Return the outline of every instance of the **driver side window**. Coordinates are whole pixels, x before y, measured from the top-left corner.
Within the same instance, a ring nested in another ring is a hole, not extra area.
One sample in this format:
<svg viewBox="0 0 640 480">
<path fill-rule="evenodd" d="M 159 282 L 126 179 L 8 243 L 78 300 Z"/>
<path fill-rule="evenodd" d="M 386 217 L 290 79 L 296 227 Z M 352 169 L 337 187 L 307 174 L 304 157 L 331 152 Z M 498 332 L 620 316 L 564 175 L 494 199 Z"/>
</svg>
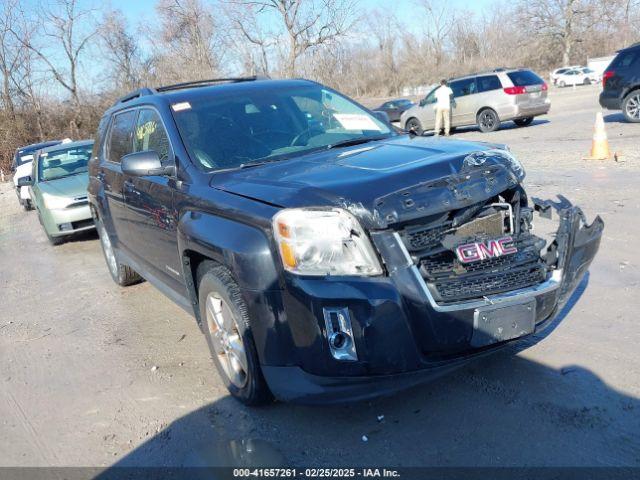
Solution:
<svg viewBox="0 0 640 480">
<path fill-rule="evenodd" d="M 173 164 L 169 140 L 159 115 L 155 110 L 149 108 L 141 109 L 135 126 L 133 142 L 134 145 L 133 152 L 151 151 L 155 151 L 158 155 L 163 166 L 169 166 Z"/>
</svg>

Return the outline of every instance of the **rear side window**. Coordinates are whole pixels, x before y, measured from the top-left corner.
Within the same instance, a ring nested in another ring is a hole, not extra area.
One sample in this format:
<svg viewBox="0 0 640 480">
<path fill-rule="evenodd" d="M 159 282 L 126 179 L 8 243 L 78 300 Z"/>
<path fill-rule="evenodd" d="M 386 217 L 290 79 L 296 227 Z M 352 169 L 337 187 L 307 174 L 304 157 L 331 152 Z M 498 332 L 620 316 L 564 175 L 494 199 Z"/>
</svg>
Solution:
<svg viewBox="0 0 640 480">
<path fill-rule="evenodd" d="M 478 88 L 478 92 L 485 92 L 495 90 L 502 89 L 501 83 L 498 77 L 494 75 L 490 75 L 492 76 L 478 77 L 477 80 Z"/>
<path fill-rule="evenodd" d="M 92 153 L 90 158 L 96 158 L 99 156 L 99 152 L 102 145 L 102 141 L 108 124 L 109 116 L 103 116 L 100 121 L 98 127 L 96 135 Z"/>
<path fill-rule="evenodd" d="M 475 78 L 470 78 L 468 79 L 460 80 L 451 82 L 450 87 L 454 93 L 454 97 L 460 97 L 472 94 L 477 93 L 476 86 Z"/>
<path fill-rule="evenodd" d="M 529 70 L 521 70 L 507 73 L 514 86 L 526 86 L 543 84 L 545 81 L 533 72 Z"/>
<path fill-rule="evenodd" d="M 612 63 L 611 67 L 620 68 L 625 68 L 630 66 L 634 63 L 637 63 L 636 60 L 640 59 L 640 53 L 636 51 L 630 51 L 626 52 L 622 52 L 616 57 Z"/>
<path fill-rule="evenodd" d="M 132 152 L 132 134 L 137 111 L 132 110 L 117 114 L 114 117 L 110 135 L 108 153 L 108 157 L 111 162 L 120 163 L 122 157 Z"/>
<path fill-rule="evenodd" d="M 149 151 L 155 151 L 160 158 L 162 165 L 165 166 L 170 163 L 170 146 L 167 134 L 165 130 L 159 114 L 153 109 L 146 108 L 141 110 L 137 120 L 133 139 L 134 147 L 134 152 Z"/>
</svg>

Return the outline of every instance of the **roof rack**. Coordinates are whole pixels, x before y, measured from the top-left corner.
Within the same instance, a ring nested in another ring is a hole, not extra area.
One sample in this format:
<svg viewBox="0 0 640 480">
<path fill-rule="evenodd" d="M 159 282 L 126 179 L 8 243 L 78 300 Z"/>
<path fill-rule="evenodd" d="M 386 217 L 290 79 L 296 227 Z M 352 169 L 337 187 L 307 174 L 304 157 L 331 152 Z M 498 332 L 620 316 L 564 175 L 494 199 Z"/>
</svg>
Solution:
<svg viewBox="0 0 640 480">
<path fill-rule="evenodd" d="M 155 93 L 153 89 L 144 87 L 146 88 L 141 88 L 119 98 L 115 103 L 124 103 L 126 102 L 142 96 L 151 95 Z"/>
<path fill-rule="evenodd" d="M 253 81 L 267 78 L 268 77 L 254 76 L 248 77 L 238 77 L 220 78 L 200 80 L 180 83 L 159 87 L 155 89 L 158 92 L 177 90 L 187 88 L 207 86 L 219 83 L 236 83 Z"/>
</svg>

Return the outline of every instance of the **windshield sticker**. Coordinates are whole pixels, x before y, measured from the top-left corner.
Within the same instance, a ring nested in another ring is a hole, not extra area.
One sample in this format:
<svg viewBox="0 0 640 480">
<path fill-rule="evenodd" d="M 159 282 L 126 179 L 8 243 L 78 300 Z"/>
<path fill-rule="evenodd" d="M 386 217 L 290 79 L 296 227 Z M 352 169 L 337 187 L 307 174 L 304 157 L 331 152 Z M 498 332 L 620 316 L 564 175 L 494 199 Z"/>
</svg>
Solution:
<svg viewBox="0 0 640 480">
<path fill-rule="evenodd" d="M 191 109 L 191 106 L 189 102 L 179 102 L 181 103 L 172 104 L 172 109 L 176 112 L 187 110 Z"/>
<path fill-rule="evenodd" d="M 361 114 L 336 114 L 332 115 L 342 126 L 345 130 L 370 130 L 381 131 L 381 129 L 371 117 Z"/>
</svg>

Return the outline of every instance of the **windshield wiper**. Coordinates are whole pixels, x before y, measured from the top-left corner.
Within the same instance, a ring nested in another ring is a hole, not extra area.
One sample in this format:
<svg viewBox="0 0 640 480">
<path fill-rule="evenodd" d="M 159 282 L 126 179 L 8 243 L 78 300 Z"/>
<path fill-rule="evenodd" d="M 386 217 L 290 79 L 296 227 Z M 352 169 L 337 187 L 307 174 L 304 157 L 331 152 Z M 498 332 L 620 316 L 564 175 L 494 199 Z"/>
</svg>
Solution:
<svg viewBox="0 0 640 480">
<path fill-rule="evenodd" d="M 59 180 L 59 179 L 71 177 L 77 175 L 88 172 L 86 171 L 80 171 L 82 172 L 77 172 L 69 174 L 56 177 L 48 179 L 44 179 L 41 181 L 45 182 Z"/>
<path fill-rule="evenodd" d="M 356 138 L 344 140 L 333 144 L 327 145 L 326 149 L 331 149 L 344 147 L 353 146 L 370 142 L 384 139 L 390 137 L 387 135 L 378 135 L 380 136 L 366 137 Z"/>
</svg>

